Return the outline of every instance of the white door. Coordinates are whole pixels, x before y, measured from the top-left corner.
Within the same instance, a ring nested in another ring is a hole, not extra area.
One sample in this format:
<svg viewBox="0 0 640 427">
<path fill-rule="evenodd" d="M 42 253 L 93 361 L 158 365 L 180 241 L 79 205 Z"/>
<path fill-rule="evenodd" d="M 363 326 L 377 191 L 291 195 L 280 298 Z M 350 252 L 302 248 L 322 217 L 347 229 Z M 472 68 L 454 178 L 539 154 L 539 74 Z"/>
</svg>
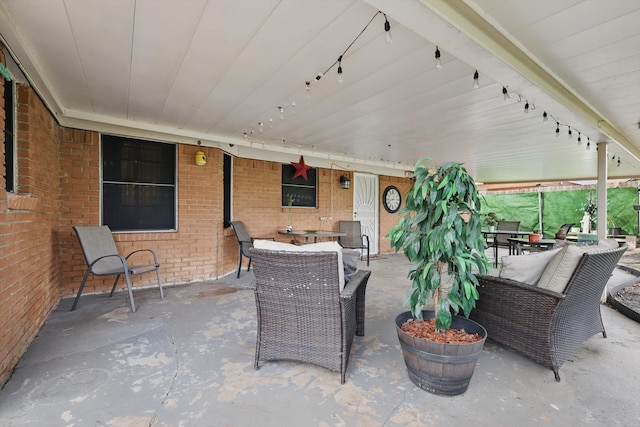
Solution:
<svg viewBox="0 0 640 427">
<path fill-rule="evenodd" d="M 370 254 L 378 254 L 378 234 L 379 230 L 378 223 L 378 190 L 379 186 L 378 177 L 374 175 L 358 173 L 354 173 L 353 210 L 353 219 L 361 222 L 362 233 L 368 235 L 370 240 Z"/>
</svg>

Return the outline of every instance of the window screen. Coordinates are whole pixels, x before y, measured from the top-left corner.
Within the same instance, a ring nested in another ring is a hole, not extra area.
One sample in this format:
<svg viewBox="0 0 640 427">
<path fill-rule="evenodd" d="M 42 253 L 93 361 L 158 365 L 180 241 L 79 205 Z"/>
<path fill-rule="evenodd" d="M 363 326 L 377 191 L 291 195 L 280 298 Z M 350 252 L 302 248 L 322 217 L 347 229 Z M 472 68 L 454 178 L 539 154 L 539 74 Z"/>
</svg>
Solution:
<svg viewBox="0 0 640 427">
<path fill-rule="evenodd" d="M 116 136 L 102 135 L 102 223 L 109 226 L 112 231 L 137 231 L 176 230 L 176 145 Z"/>
</svg>

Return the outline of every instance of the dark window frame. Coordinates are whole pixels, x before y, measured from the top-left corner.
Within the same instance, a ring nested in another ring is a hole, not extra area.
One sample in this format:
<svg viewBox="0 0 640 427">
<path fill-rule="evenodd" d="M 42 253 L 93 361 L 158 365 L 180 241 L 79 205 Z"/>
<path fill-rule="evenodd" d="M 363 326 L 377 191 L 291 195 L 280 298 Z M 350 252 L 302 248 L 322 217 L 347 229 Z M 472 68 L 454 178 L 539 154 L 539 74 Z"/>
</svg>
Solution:
<svg viewBox="0 0 640 427">
<path fill-rule="evenodd" d="M 110 227 L 113 232 L 177 232 L 178 212 L 177 148 L 175 144 L 114 135 L 101 134 L 101 223 Z"/>
<path fill-rule="evenodd" d="M 317 168 L 312 168 L 306 171 L 307 176 L 307 180 L 300 176 L 293 178 L 296 170 L 294 166 L 290 164 L 282 164 L 281 207 L 288 207 L 288 201 L 291 196 L 293 199 L 292 207 L 311 208 L 318 208 L 318 203 Z"/>
<path fill-rule="evenodd" d="M 15 145 L 16 141 L 15 124 L 15 84 L 13 80 L 4 79 L 4 108 L 5 112 L 4 131 L 4 142 L 5 190 L 8 192 L 16 192 L 15 159 Z"/>
<path fill-rule="evenodd" d="M 233 168 L 233 158 L 230 154 L 224 153 L 223 156 L 223 228 L 229 228 L 232 217 L 232 190 Z"/>
</svg>

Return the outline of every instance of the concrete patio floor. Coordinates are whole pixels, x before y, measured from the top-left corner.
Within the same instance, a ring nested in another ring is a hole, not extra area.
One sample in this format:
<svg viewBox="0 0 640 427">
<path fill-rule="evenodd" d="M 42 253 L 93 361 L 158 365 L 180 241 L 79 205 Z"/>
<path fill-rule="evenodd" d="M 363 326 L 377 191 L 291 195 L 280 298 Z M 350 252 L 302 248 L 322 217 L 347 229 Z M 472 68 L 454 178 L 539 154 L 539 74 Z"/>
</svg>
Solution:
<svg viewBox="0 0 640 427">
<path fill-rule="evenodd" d="M 366 336 L 355 338 L 344 386 L 340 384 L 340 374 L 312 365 L 289 362 L 263 362 L 257 371 L 253 369 L 256 321 L 255 306 L 251 285 L 253 274 L 244 272 L 238 281 L 234 274 L 216 281 L 166 287 L 163 301 L 156 288 L 135 291 L 137 313 L 130 312 L 125 291 L 110 298 L 106 295 L 84 295 L 76 312 L 69 311 L 73 299 L 63 299 L 17 366 L 14 373 L 0 393 L 0 426 L 367 426 L 635 426 L 640 425 L 640 406 L 637 402 L 640 379 L 640 325 L 607 306 L 601 307 L 608 338 L 595 334 L 560 370 L 562 382 L 555 382 L 553 372 L 520 355 L 488 340 L 480 357 L 467 393 L 453 397 L 435 396 L 419 389 L 409 380 L 395 332 L 394 319 L 403 309 L 409 264 L 403 256 L 394 254 L 372 259 L 370 268 L 373 272 L 367 288 Z M 623 272 L 616 272 L 615 281 L 636 280 Z"/>
</svg>

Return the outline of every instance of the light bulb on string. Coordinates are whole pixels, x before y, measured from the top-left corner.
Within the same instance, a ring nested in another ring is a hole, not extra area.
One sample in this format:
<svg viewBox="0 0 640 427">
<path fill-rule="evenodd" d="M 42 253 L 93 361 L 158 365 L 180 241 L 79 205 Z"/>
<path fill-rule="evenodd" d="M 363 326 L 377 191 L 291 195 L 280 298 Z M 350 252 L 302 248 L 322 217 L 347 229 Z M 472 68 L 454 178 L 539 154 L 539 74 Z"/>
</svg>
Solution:
<svg viewBox="0 0 640 427">
<path fill-rule="evenodd" d="M 557 125 L 555 133 L 556 137 L 559 137 L 560 130 L 559 127 L 559 122 L 556 122 L 556 126 Z"/>
<path fill-rule="evenodd" d="M 387 43 L 391 43 L 392 42 L 391 27 L 386 15 L 387 14 L 383 14 L 385 17 L 384 29 L 385 31 L 385 38 Z"/>
<path fill-rule="evenodd" d="M 319 81 L 323 76 L 324 75 L 323 72 L 319 72 L 315 78 L 316 81 Z"/>
<path fill-rule="evenodd" d="M 543 122 L 547 122 L 548 120 L 548 114 L 545 112 L 547 111 L 543 112 Z"/>
<path fill-rule="evenodd" d="M 571 139 L 572 139 L 572 131 L 570 125 L 568 128 L 568 138 Z"/>
<path fill-rule="evenodd" d="M 474 72 L 473 81 L 473 88 L 479 88 L 479 74 L 477 70 Z"/>
<path fill-rule="evenodd" d="M 283 120 L 284 118 L 284 112 L 283 107 L 279 106 L 277 107 L 280 113 L 280 119 Z"/>
<path fill-rule="evenodd" d="M 524 107 L 524 113 L 527 114 L 529 113 L 529 104 L 527 100 Z"/>
<path fill-rule="evenodd" d="M 587 142 L 586 149 L 589 150 L 590 150 L 591 146 L 590 139 L 589 137 Z"/>
<path fill-rule="evenodd" d="M 619 157 L 618 156 L 617 163 L 617 167 L 620 167 L 621 163 L 621 161 Z"/>
<path fill-rule="evenodd" d="M 505 102 L 506 101 L 511 98 L 506 87 L 503 86 L 502 91 L 503 97 Z"/>
<path fill-rule="evenodd" d="M 579 131 L 578 134 L 579 135 L 577 141 L 579 146 L 580 145 L 582 144 L 581 139 L 581 134 Z"/>
<path fill-rule="evenodd" d="M 344 82 L 343 77 L 343 70 L 341 65 L 342 57 L 341 55 L 338 60 L 338 66 L 337 70 L 338 80 L 337 80 L 339 84 L 342 84 Z"/>
<path fill-rule="evenodd" d="M 442 68 L 441 59 L 441 54 L 439 50 L 438 46 L 436 46 L 435 57 L 435 65 L 438 70 L 439 70 Z"/>
<path fill-rule="evenodd" d="M 296 103 L 295 101 L 291 103 L 291 112 L 294 116 L 296 113 Z"/>
<path fill-rule="evenodd" d="M 306 97 L 309 98 L 311 97 L 311 94 L 310 89 L 311 83 L 310 81 L 306 81 L 305 83 L 305 87 Z"/>
<path fill-rule="evenodd" d="M 260 122 L 258 123 L 259 127 L 259 132 L 263 132 L 264 123 L 262 122 Z"/>
</svg>

